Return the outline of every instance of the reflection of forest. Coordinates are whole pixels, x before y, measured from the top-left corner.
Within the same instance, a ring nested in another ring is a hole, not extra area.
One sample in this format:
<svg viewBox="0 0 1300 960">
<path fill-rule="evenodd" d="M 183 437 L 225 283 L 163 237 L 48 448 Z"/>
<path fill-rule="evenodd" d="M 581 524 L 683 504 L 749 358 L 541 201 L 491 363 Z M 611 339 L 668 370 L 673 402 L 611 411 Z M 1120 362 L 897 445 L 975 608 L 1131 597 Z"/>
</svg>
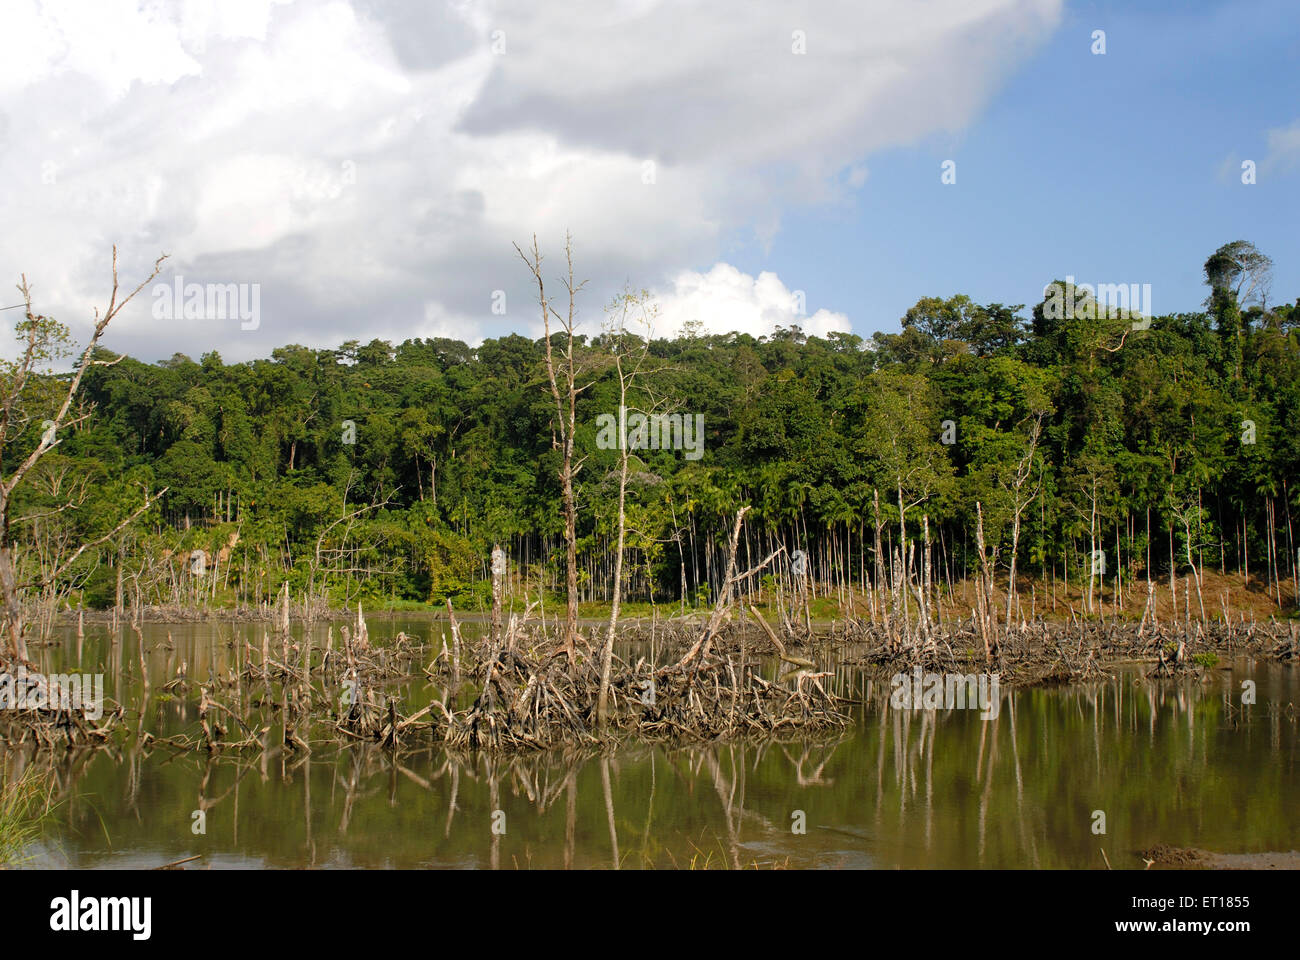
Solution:
<svg viewBox="0 0 1300 960">
<path fill-rule="evenodd" d="M 30 767 L 46 775 L 58 812 L 36 862 L 43 865 L 155 865 L 198 855 L 209 865 L 672 868 L 833 867 L 1104 867 L 1101 849 L 1116 868 L 1142 866 L 1137 851 L 1161 842 L 1232 852 L 1292 849 L 1300 838 L 1293 802 L 1300 775 L 1284 760 L 1296 750 L 1300 678 L 1287 666 L 1239 664 L 1201 681 L 1144 681 L 1136 671 L 1090 685 L 1003 690 L 995 717 L 972 710 L 890 710 L 887 686 L 841 666 L 837 686 L 856 700 L 854 727 L 826 739 L 557 751 L 496 757 L 453 754 L 431 744 L 394 754 L 372 744 L 336 745 L 303 753 L 282 747 L 269 721 L 262 749 L 221 756 L 173 751 L 136 735 L 99 749 L 35 750 L 32 745 L 0 744 L 0 768 L 8 784 Z M 132 724 L 163 732 L 192 722 L 193 704 L 156 694 Z M 1258 686 L 1256 704 L 1242 706 L 1240 690 L 1247 677 Z M 110 689 L 122 689 L 111 665 L 121 650 L 108 654 Z M 204 812 L 206 833 L 192 832 L 195 810 Z M 1093 834 L 1097 810 L 1104 814 L 1106 834 Z M 184 658 L 181 645 L 157 656 Z"/>
</svg>

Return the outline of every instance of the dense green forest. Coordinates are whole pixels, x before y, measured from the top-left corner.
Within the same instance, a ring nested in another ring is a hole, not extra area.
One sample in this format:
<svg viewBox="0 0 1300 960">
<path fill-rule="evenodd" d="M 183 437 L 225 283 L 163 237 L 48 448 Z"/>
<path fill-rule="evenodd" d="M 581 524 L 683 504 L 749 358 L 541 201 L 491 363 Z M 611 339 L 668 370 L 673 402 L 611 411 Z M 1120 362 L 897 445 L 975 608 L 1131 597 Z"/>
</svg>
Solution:
<svg viewBox="0 0 1300 960">
<path fill-rule="evenodd" d="M 737 507 L 752 503 L 742 540 L 742 559 L 753 563 L 780 545 L 787 550 L 763 577 L 788 578 L 794 551 L 803 551 L 816 595 L 843 603 L 899 562 L 917 578 L 928 546 L 936 583 L 952 585 L 980 569 L 979 535 L 992 576 L 1066 580 L 1091 593 L 1207 570 L 1246 572 L 1284 608 L 1293 605 L 1297 547 L 1291 523 L 1300 469 L 1300 309 L 1266 303 L 1268 260 L 1247 243 L 1225 245 L 1205 263 L 1206 310 L 1131 321 L 1057 280 L 1073 310 L 975 303 L 967 297 L 923 298 L 905 314 L 899 334 L 807 336 L 794 324 L 769 336 L 686 334 L 647 342 L 604 324 L 597 304 L 584 305 L 588 336 L 579 338 L 576 431 L 579 583 L 584 602 L 609 598 L 616 536 L 619 451 L 597 445 L 598 416 L 619 413 L 618 357 L 642 357 L 626 406 L 703 418 L 703 456 L 678 449 L 635 450 L 628 482 L 625 598 L 677 607 L 708 600 Z M 515 595 L 546 591 L 548 605 L 565 585 L 556 414 L 545 368 L 545 341 L 510 335 L 473 347 L 448 339 L 348 342 L 335 349 L 278 348 L 270 358 L 228 365 L 215 352 L 150 364 L 129 358 L 87 370 L 82 394 L 91 414 L 60 437 L 17 502 L 15 536 L 34 581 L 73 545 L 100 537 L 141 502 L 141 491 L 167 487 L 166 495 L 135 523 L 78 559 L 58 582 L 41 584 L 50 605 L 257 605 L 275 597 L 287 580 L 292 594 L 326 602 L 479 604 L 490 592 L 488 558 L 495 542 L 507 550 Z M 39 440 L 41 410 L 29 408 L 26 440 L 5 447 L 5 460 L 23 457 Z"/>
</svg>

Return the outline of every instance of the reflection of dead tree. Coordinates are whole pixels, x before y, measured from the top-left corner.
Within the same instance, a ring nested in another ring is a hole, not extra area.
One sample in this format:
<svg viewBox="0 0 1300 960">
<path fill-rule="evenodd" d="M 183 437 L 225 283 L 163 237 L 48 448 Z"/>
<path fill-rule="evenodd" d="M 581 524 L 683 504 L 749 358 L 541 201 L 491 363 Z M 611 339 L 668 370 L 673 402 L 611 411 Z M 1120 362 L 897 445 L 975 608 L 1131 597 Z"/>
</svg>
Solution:
<svg viewBox="0 0 1300 960">
<path fill-rule="evenodd" d="M 611 843 L 613 869 L 618 870 L 620 866 L 620 859 L 613 801 L 609 773 L 609 757 L 601 756 L 600 764 L 602 784 L 607 821 Z"/>
<path fill-rule="evenodd" d="M 723 775 L 715 752 L 711 748 L 703 752 L 703 760 L 709 767 L 712 783 L 722 805 L 727 844 L 726 851 L 729 857 L 731 868 L 737 870 L 741 868 L 739 853 L 739 833 L 741 814 L 743 807 L 743 795 L 738 805 L 736 797 L 737 789 L 740 780 L 739 776 L 734 776 L 729 784 Z"/>
<path fill-rule="evenodd" d="M 577 792 L 576 767 L 570 769 L 565 781 L 566 791 L 566 819 L 564 857 L 563 862 L 565 870 L 572 869 L 575 844 L 576 820 L 576 800 Z"/>
<path fill-rule="evenodd" d="M 457 799 L 459 788 L 460 768 L 460 764 L 453 764 L 451 773 L 452 779 L 452 787 L 448 803 L 448 810 L 446 824 L 444 832 L 444 837 L 449 839 L 450 831 L 455 811 L 457 808 Z"/>
<path fill-rule="evenodd" d="M 803 765 L 808 762 L 813 751 L 813 745 L 805 744 L 802 753 L 797 760 L 791 756 L 788 750 L 783 745 L 781 749 L 783 754 L 795 768 L 796 781 L 799 786 L 820 785 L 830 786 L 834 784 L 834 779 L 824 779 L 822 775 L 827 764 L 840 744 L 836 743 L 829 745 L 829 750 L 822 750 L 822 755 L 811 774 L 804 774 Z"/>
</svg>

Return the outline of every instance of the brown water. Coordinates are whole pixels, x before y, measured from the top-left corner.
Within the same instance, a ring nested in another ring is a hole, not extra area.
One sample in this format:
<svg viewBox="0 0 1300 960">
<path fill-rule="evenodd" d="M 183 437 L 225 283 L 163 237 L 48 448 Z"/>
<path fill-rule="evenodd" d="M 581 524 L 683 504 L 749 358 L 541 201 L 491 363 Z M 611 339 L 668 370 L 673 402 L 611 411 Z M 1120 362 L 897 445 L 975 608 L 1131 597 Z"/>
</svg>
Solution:
<svg viewBox="0 0 1300 960">
<path fill-rule="evenodd" d="M 604 756 L 553 753 L 509 759 L 450 755 L 435 747 L 394 757 L 374 745 L 319 746 L 307 757 L 277 748 L 209 759 L 206 753 L 142 748 L 137 737 L 121 737 L 118 748 L 59 755 L 60 806 L 28 865 L 88 868 L 154 866 L 197 855 L 209 867 L 362 867 L 519 868 L 760 867 L 875 868 L 956 867 L 1102 868 L 1101 847 L 1115 867 L 1143 867 L 1136 853 L 1160 842 L 1230 853 L 1300 849 L 1300 671 L 1244 660 L 1210 674 L 1209 681 L 1145 682 L 1130 668 L 1113 680 L 1069 687 L 1001 691 L 1001 712 L 989 719 L 976 710 L 889 710 L 878 701 L 852 707 L 852 728 L 829 739 L 781 744 L 626 747 Z M 228 641 L 247 634 L 260 648 L 262 625 L 153 625 L 144 629 L 152 694 L 142 697 L 134 635 L 88 626 L 79 664 L 73 635 L 33 652 L 47 672 L 104 672 L 106 697 L 128 705 L 127 726 L 165 735 L 197 733 L 197 702 L 157 691 L 180 668 L 194 681 L 225 671 L 235 653 Z M 424 619 L 371 620 L 372 642 L 400 630 L 439 642 L 444 625 Z M 407 713 L 442 693 L 421 678 L 400 690 Z M 864 681 L 851 667 L 837 670 L 839 692 L 861 697 Z M 0 770 L 11 776 L 32 758 L 0 744 Z M 1258 685 L 1255 706 L 1240 705 L 1242 680 Z M 206 811 L 206 834 L 194 834 L 192 812 Z M 1098 809 L 1105 813 L 1105 835 L 1092 833 Z"/>
</svg>

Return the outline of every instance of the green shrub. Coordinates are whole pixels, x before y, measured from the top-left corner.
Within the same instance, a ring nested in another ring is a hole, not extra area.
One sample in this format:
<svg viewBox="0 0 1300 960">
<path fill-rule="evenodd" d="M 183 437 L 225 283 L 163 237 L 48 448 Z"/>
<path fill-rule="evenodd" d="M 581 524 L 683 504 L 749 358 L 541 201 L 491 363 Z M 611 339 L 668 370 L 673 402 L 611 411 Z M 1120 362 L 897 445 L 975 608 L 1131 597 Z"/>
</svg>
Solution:
<svg viewBox="0 0 1300 960">
<path fill-rule="evenodd" d="M 37 773 L 34 768 L 28 768 L 21 776 L 0 784 L 0 869 L 19 864 L 30 858 L 23 855 L 23 851 L 39 837 L 44 822 L 50 814 L 54 805 L 51 801 L 52 784 L 50 776 Z"/>
</svg>

